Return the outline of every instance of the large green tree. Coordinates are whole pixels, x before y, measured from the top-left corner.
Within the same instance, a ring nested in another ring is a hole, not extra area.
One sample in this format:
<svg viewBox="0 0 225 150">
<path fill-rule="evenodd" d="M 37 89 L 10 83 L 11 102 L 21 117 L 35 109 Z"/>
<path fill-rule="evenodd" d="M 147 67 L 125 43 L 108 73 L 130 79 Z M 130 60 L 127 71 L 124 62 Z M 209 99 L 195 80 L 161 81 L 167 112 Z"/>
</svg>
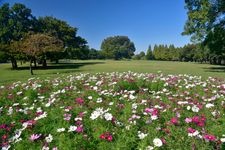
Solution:
<svg viewBox="0 0 225 150">
<path fill-rule="evenodd" d="M 225 1 L 223 0 L 185 0 L 188 18 L 185 25 L 183 34 L 186 35 L 191 35 L 192 37 L 192 41 L 199 42 L 204 41 L 204 40 L 208 33 L 212 31 L 216 25 L 225 25 Z"/>
<path fill-rule="evenodd" d="M 225 28 L 220 26 L 215 27 L 210 33 L 209 31 L 209 33 L 206 37 L 205 41 L 204 42 L 205 45 L 209 48 L 210 52 L 211 61 L 210 62 L 214 64 L 221 64 L 223 59 L 224 61 L 225 59 Z"/>
<path fill-rule="evenodd" d="M 17 3 L 10 7 L 8 3 L 4 4 L 0 7 L 0 22 L 1 26 L 0 31 L 0 44 L 2 45 L 0 50 L 4 51 L 9 57 L 12 63 L 12 68 L 16 70 L 17 66 L 16 57 L 21 54 L 19 54 L 17 49 L 15 49 L 14 44 L 15 46 L 15 41 L 20 41 L 24 36 L 27 32 L 36 30 L 36 21 L 35 17 L 31 14 L 31 10 L 26 7 L 25 5 Z"/>
<path fill-rule="evenodd" d="M 216 64 L 221 64 L 221 60 L 225 60 L 224 55 L 225 48 L 224 47 L 225 39 L 224 41 L 225 19 L 225 0 L 185 0 L 188 17 L 188 19 L 185 25 L 183 34 L 186 35 L 191 35 L 192 42 L 193 41 L 198 43 L 202 43 L 205 47 L 201 49 L 205 49 L 207 50 L 209 48 L 210 57 L 210 62 Z M 195 56 L 199 57 L 201 55 L 195 55 Z M 205 54 L 201 56 L 205 57 Z"/>
<path fill-rule="evenodd" d="M 62 57 L 73 58 L 71 59 L 79 57 L 77 54 L 85 53 L 86 51 L 86 47 L 87 41 L 81 37 L 79 36 L 77 36 L 77 28 L 73 27 L 72 27 L 66 22 L 50 16 L 45 16 L 47 17 L 41 17 L 37 20 L 39 20 L 39 27 L 40 25 L 39 31 L 46 34 L 46 33 L 58 38 L 63 41 L 64 45 L 64 52 L 56 53 L 57 52 L 51 53 L 49 53 L 49 57 L 52 59 L 55 59 L 56 61 Z M 85 52 L 83 52 L 81 51 L 85 51 Z"/>
<path fill-rule="evenodd" d="M 105 57 L 109 59 L 114 59 L 118 60 L 119 59 L 126 58 L 130 59 L 134 54 L 135 50 L 135 46 L 133 42 L 126 36 L 111 36 L 113 37 L 108 37 L 105 39 L 103 41 L 101 45 L 101 49 Z"/>
</svg>

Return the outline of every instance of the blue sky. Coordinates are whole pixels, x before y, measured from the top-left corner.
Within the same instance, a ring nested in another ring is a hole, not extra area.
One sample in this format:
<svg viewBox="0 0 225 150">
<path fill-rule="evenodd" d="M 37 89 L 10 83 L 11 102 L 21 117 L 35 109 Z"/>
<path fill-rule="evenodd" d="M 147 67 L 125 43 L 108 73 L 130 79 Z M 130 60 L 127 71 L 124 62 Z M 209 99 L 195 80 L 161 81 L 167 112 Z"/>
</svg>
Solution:
<svg viewBox="0 0 225 150">
<path fill-rule="evenodd" d="M 27 7 L 32 9 L 32 12 L 36 17 L 41 16 L 52 16 L 67 21 L 70 25 L 78 28 L 78 34 L 87 40 L 90 47 L 100 49 L 100 46 L 103 39 L 109 36 L 120 35 L 127 35 L 135 44 L 137 52 L 142 51 L 146 51 L 148 45 L 161 44 L 175 44 L 175 46 L 182 46 L 188 43 L 190 38 L 186 36 L 182 36 L 183 27 L 187 18 L 185 9 L 184 8 L 184 0 L 0 0 L 4 2 L 8 2 L 11 4 L 17 2 L 25 4 Z"/>
</svg>

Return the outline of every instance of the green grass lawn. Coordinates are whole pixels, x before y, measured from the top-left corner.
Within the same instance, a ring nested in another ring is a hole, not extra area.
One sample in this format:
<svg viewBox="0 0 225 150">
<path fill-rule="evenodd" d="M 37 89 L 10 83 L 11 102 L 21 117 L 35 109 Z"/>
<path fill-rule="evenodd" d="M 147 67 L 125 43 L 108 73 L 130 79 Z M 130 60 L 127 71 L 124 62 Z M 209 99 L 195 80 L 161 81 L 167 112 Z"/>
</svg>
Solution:
<svg viewBox="0 0 225 150">
<path fill-rule="evenodd" d="M 188 74 L 200 76 L 206 78 L 210 76 L 214 77 L 225 78 L 225 66 L 218 66 L 214 65 L 204 64 L 185 62 L 180 62 L 158 61 L 143 61 L 145 60 L 137 61 L 132 60 L 130 61 L 124 61 L 102 60 L 97 60 L 79 61 L 73 60 L 75 61 L 62 62 L 61 60 L 60 64 L 48 64 L 48 69 L 44 69 L 40 68 L 34 70 L 34 76 L 30 75 L 28 66 L 25 64 L 21 66 L 19 64 L 19 70 L 11 70 L 11 64 L 0 64 L 0 83 L 6 83 L 21 80 L 25 80 L 31 77 L 39 77 L 44 78 L 54 76 L 58 76 L 62 74 L 70 74 L 86 72 L 92 73 L 103 72 L 112 72 L 116 71 L 121 72 L 128 71 L 148 73 L 157 73 L 159 70 L 166 74 Z"/>
</svg>

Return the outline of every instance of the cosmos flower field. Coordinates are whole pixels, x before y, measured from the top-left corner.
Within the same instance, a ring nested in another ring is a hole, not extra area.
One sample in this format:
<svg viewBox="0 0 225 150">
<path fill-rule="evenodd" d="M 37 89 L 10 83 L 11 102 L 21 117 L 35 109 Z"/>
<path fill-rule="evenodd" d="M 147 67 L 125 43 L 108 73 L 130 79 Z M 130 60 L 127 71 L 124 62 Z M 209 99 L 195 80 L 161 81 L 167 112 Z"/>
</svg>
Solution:
<svg viewBox="0 0 225 150">
<path fill-rule="evenodd" d="M 36 78 L 31 78 L 25 82 L 18 82 L 8 85 L 0 85 L 0 146 L 2 150 L 11 149 L 53 150 L 86 149 L 121 149 L 125 150 L 134 149 L 148 150 L 157 149 L 188 149 L 192 150 L 205 149 L 225 149 L 225 81 L 220 79 L 213 78 L 203 79 L 197 76 L 181 75 L 145 74 L 129 72 L 120 73 L 115 72 L 111 73 L 101 73 L 91 74 L 85 73 L 54 78 L 47 78 L 43 80 Z"/>
</svg>

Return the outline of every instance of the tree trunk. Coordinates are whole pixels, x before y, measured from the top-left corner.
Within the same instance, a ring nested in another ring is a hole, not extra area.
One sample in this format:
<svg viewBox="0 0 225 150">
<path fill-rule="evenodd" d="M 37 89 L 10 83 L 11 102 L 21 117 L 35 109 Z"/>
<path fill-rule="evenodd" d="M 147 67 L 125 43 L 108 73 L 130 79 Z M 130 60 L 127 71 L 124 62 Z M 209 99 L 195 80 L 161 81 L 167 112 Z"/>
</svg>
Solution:
<svg viewBox="0 0 225 150">
<path fill-rule="evenodd" d="M 32 76 L 33 74 L 32 63 L 32 59 L 30 59 L 30 72 Z"/>
<path fill-rule="evenodd" d="M 13 57 L 11 57 L 12 70 L 13 69 L 17 69 L 18 68 L 16 59 Z"/>
<path fill-rule="evenodd" d="M 34 67 L 37 68 L 37 62 L 35 57 L 34 60 Z"/>
<path fill-rule="evenodd" d="M 45 69 L 47 67 L 47 63 L 46 59 L 43 59 L 42 65 Z"/>
<path fill-rule="evenodd" d="M 58 58 L 57 60 L 56 58 L 55 63 L 58 64 L 59 62 Z"/>
<path fill-rule="evenodd" d="M 219 56 L 217 59 L 217 64 L 220 65 L 221 65 L 222 60 Z"/>
</svg>

